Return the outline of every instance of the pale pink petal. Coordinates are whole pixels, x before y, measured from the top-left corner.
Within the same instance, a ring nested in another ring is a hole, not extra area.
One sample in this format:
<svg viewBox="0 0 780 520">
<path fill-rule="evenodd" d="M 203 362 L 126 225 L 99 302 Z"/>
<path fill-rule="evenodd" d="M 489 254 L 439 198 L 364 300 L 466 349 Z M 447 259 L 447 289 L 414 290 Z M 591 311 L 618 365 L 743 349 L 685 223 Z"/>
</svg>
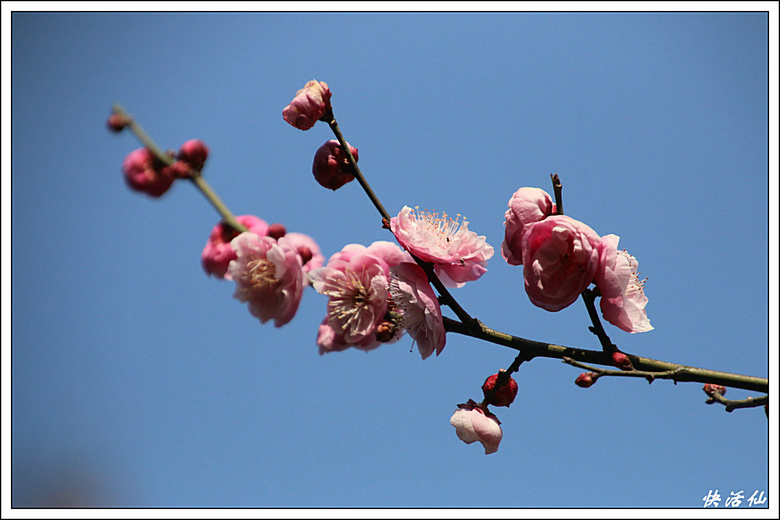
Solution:
<svg viewBox="0 0 780 520">
<path fill-rule="evenodd" d="M 484 236 L 479 236 L 468 229 L 468 220 L 459 221 L 460 215 L 456 220 L 451 219 L 445 214 L 418 212 L 405 205 L 396 217 L 391 218 L 390 224 L 391 230 L 402 247 L 412 254 L 424 261 L 433 263 L 437 274 L 447 287 L 461 287 L 465 282 L 478 279 L 486 270 L 487 260 L 492 257 L 494 250 L 486 241 Z"/>
<path fill-rule="evenodd" d="M 502 256 L 510 265 L 522 265 L 522 240 L 525 228 L 529 225 L 542 220 L 556 213 L 556 207 L 549 194 L 539 188 L 525 187 L 517 190 L 508 202 L 509 209 L 505 213 L 505 237 L 501 249 Z"/>
<path fill-rule="evenodd" d="M 572 304 L 594 279 L 599 262 L 599 249 L 600 237 L 588 226 L 567 216 L 555 215 L 527 226 L 523 239 L 523 256 L 525 288 L 531 302 L 540 307 L 550 311 L 558 311 Z"/>
</svg>

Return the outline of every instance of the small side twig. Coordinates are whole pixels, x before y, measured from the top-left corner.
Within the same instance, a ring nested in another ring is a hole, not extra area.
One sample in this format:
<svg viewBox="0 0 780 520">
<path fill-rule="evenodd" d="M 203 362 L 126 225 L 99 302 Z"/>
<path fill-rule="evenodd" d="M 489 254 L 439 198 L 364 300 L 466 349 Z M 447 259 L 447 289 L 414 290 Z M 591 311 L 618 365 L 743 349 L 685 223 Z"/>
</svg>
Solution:
<svg viewBox="0 0 780 520">
<path fill-rule="evenodd" d="M 738 408 L 750 408 L 763 406 L 768 403 L 768 395 L 757 397 L 751 397 L 741 400 L 734 400 L 726 399 L 721 393 L 715 393 L 706 400 L 706 404 L 712 404 L 716 402 L 725 405 L 725 411 L 729 413 Z"/>
<path fill-rule="evenodd" d="M 627 377 L 638 377 L 646 379 L 650 384 L 656 379 L 672 379 L 675 384 L 677 384 L 677 377 L 686 369 L 683 367 L 678 367 L 667 371 L 655 372 L 639 370 L 612 370 L 596 367 L 579 362 L 569 357 L 564 356 L 562 359 L 564 363 L 587 370 L 596 374 L 593 378 L 594 382 L 598 377 L 604 376 Z"/>
<path fill-rule="evenodd" d="M 551 181 L 552 181 L 555 200 L 556 201 L 557 215 L 563 215 L 562 194 L 562 184 L 558 175 L 559 174 L 551 174 Z"/>
<path fill-rule="evenodd" d="M 610 354 L 614 353 L 618 348 L 612 343 L 603 326 L 598 315 L 595 305 L 595 299 L 599 294 L 597 290 L 587 289 L 581 295 L 587 309 L 588 314 L 593 325 L 587 328 L 595 335 L 597 336 L 604 352 Z"/>
</svg>

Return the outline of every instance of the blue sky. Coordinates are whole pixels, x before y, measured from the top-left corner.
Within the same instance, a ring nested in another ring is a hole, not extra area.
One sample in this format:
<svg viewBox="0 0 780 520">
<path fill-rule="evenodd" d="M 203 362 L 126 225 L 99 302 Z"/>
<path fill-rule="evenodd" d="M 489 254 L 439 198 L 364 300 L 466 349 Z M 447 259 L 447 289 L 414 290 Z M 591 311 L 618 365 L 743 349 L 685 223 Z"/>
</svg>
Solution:
<svg viewBox="0 0 780 520">
<path fill-rule="evenodd" d="M 616 233 L 645 276 L 653 332 L 631 335 L 606 325 L 613 342 L 626 353 L 764 378 L 769 376 L 769 208 L 768 133 L 768 16 L 756 13 L 289 13 L 18 13 L 13 15 L 12 260 L 12 449 L 14 506 L 73 503 L 101 507 L 654 507 L 699 508 L 707 492 L 769 492 L 770 422 L 760 408 L 726 413 L 721 406 L 707 406 L 701 384 L 607 378 L 586 391 L 572 384 L 581 370 L 545 358 L 526 363 L 516 375 L 520 394 L 510 409 L 496 409 L 505 434 L 498 453 L 486 457 L 480 446 L 460 443 L 449 420 L 458 403 L 480 398 L 483 379 L 513 362 L 513 350 L 451 334 L 441 355 L 422 361 L 408 338 L 367 353 L 355 350 L 319 356 L 314 340 L 327 300 L 309 289 L 293 322 L 280 329 L 261 324 L 232 296 L 233 284 L 204 276 L 199 255 L 218 216 L 191 184 L 180 183 L 158 201 L 127 190 L 119 170 L 125 155 L 140 146 L 130 133 L 111 135 L 104 124 L 113 103 L 120 102 L 164 149 L 198 137 L 212 150 L 203 174 L 235 214 L 252 214 L 314 237 L 327 257 L 347 244 L 393 239 L 356 182 L 332 193 L 313 182 L 310 163 L 317 147 L 333 136 L 324 123 L 302 133 L 282 120 L 281 111 L 308 79 L 329 83 L 335 115 L 347 140 L 360 151 L 360 166 L 391 215 L 407 205 L 461 215 L 497 250 L 483 278 L 453 292 L 465 309 L 492 328 L 534 340 L 598 350 L 582 301 L 554 314 L 534 307 L 524 293 L 521 267 L 508 266 L 500 257 L 504 210 L 514 190 L 525 185 L 550 190 L 550 172 L 561 175 L 566 213 L 603 234 Z M 756 394 L 730 388 L 727 396 L 737 399 Z"/>
</svg>

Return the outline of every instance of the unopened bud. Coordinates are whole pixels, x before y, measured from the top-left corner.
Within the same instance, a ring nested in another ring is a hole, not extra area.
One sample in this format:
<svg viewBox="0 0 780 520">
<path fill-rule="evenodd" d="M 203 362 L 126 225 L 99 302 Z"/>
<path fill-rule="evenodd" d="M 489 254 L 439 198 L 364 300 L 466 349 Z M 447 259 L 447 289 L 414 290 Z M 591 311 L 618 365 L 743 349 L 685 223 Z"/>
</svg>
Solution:
<svg viewBox="0 0 780 520">
<path fill-rule="evenodd" d="M 619 351 L 615 351 L 612 355 L 614 365 L 622 370 L 633 370 L 633 366 L 630 360 L 627 355 Z"/>
<path fill-rule="evenodd" d="M 286 234 L 286 230 L 285 226 L 279 223 L 274 223 L 269 226 L 267 233 L 268 235 L 277 240 L 282 237 Z"/>
<path fill-rule="evenodd" d="M 492 397 L 485 403 L 496 406 L 509 406 L 514 400 L 518 391 L 518 386 L 516 381 L 511 376 L 499 386 L 501 387 L 495 388 L 500 374 L 506 371 L 502 368 L 498 373 L 488 377 L 482 386 L 483 394 L 487 400 L 489 395 L 492 391 Z"/>
<path fill-rule="evenodd" d="M 706 394 L 711 397 L 714 397 L 715 394 L 725 395 L 727 389 L 723 386 L 709 383 L 704 385 L 703 389 Z"/>
<path fill-rule="evenodd" d="M 579 375 L 575 380 L 575 384 L 583 388 L 588 388 L 594 384 L 598 378 L 598 374 L 591 372 L 587 372 Z"/>
<path fill-rule="evenodd" d="M 312 259 L 313 254 L 310 248 L 306 246 L 302 246 L 297 248 L 297 252 L 300 257 L 301 261 L 301 265 L 304 265 Z"/>
<path fill-rule="evenodd" d="M 118 113 L 112 113 L 108 118 L 106 123 L 108 128 L 114 132 L 120 132 L 129 124 L 130 120 L 126 115 Z"/>
<path fill-rule="evenodd" d="M 209 151 L 207 146 L 202 141 L 197 139 L 193 139 L 182 144 L 176 156 L 177 160 L 186 162 L 195 170 L 200 171 L 203 167 Z"/>
</svg>

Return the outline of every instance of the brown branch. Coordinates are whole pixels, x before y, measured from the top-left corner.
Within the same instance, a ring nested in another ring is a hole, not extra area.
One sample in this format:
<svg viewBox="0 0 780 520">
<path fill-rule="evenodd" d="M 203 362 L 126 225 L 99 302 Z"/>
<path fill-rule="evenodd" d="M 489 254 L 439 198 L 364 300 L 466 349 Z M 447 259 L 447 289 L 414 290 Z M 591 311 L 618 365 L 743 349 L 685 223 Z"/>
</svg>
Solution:
<svg viewBox="0 0 780 520">
<path fill-rule="evenodd" d="M 604 352 L 564 346 L 525 339 L 493 330 L 480 323 L 481 327 L 477 330 L 453 319 L 444 316 L 445 329 L 449 332 L 461 334 L 518 350 L 523 353 L 525 359 L 529 361 L 535 357 L 562 359 L 568 357 L 576 361 L 607 366 L 613 366 L 612 356 Z M 765 393 L 768 393 L 768 379 L 716 371 L 646 358 L 630 354 L 626 354 L 637 371 L 645 371 L 655 373 L 675 372 L 674 381 L 710 383 Z"/>
</svg>

